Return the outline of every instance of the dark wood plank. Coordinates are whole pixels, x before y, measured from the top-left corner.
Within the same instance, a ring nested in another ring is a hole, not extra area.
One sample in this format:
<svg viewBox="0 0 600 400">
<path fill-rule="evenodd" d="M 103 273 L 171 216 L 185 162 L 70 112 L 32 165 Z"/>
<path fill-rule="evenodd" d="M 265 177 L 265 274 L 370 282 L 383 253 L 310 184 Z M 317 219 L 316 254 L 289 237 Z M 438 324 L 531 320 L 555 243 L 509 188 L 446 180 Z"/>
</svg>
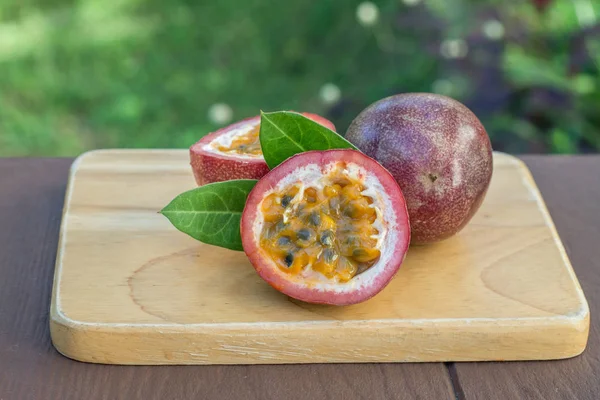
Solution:
<svg viewBox="0 0 600 400">
<path fill-rule="evenodd" d="M 450 378 L 443 364 L 320 365 L 131 367 L 84 364 L 70 360 L 58 354 L 51 345 L 48 329 L 48 313 L 61 213 L 70 159 L 0 159 L 0 399 L 137 399 L 201 398 L 206 399 L 299 399 L 303 398 L 318 399 L 354 398 L 373 399 L 454 399 Z"/>
<path fill-rule="evenodd" d="M 591 326 L 588 347 L 582 355 L 568 360 L 508 363 L 461 363 L 450 366 L 456 370 L 458 389 L 463 391 L 466 399 L 596 399 L 600 398 L 600 186 L 600 156 L 558 157 L 528 156 L 523 158 L 530 168 L 546 202 L 582 286 L 591 309 Z"/>
</svg>

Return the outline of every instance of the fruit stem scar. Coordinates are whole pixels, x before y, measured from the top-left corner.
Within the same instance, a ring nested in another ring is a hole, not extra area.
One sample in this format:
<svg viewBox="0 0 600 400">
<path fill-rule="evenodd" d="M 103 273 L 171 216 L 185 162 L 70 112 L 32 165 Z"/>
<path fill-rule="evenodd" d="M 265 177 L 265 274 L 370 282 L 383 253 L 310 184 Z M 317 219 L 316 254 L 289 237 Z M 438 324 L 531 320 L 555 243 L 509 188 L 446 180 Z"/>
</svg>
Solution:
<svg viewBox="0 0 600 400">
<path fill-rule="evenodd" d="M 433 184 L 438 178 L 438 176 L 432 173 L 430 173 L 429 172 L 428 177 Z"/>
</svg>

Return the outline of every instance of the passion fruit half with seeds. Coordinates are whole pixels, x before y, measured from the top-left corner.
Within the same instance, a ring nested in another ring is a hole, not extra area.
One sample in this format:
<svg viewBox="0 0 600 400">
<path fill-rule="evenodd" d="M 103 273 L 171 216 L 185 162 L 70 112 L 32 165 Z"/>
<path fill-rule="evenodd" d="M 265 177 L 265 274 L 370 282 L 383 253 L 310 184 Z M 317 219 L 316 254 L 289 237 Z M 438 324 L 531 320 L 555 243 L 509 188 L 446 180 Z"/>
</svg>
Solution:
<svg viewBox="0 0 600 400">
<path fill-rule="evenodd" d="M 275 289 L 295 299 L 310 303 L 337 305 L 348 305 L 365 301 L 380 292 L 394 277 L 405 257 L 410 241 L 410 228 L 407 209 L 401 189 L 391 174 L 373 159 L 356 150 L 305 151 L 291 157 L 265 175 L 250 192 L 241 219 L 241 232 L 244 251 L 259 275 Z"/>
<path fill-rule="evenodd" d="M 260 121 L 260 116 L 245 119 L 207 135 L 190 147 L 190 162 L 196 182 L 199 186 L 209 183 L 238 179 L 259 179 L 267 173 L 269 169 L 264 159 L 259 141 Z M 330 129 L 335 131 L 335 127 L 332 122 L 318 115 L 309 113 L 301 114 Z"/>
</svg>

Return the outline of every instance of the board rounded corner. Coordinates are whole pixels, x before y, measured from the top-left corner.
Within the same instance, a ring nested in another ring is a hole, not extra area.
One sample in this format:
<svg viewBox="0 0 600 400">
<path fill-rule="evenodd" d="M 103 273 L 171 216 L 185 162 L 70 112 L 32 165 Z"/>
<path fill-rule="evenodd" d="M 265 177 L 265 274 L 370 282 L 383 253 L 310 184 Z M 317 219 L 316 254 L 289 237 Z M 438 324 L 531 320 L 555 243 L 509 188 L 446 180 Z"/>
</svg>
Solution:
<svg viewBox="0 0 600 400">
<path fill-rule="evenodd" d="M 107 149 L 91 149 L 79 154 L 73 161 L 70 168 L 70 172 L 72 173 L 76 171 L 83 162 L 83 161 L 96 155 L 106 153 L 111 151 L 113 150 Z"/>
<path fill-rule="evenodd" d="M 587 347 L 589 341 L 590 321 L 590 314 L 589 307 L 587 301 L 584 296 L 581 311 L 577 315 L 573 317 L 573 327 L 577 333 L 576 332 L 577 341 L 578 345 L 576 347 L 572 356 L 573 357 L 577 356 L 583 353 Z"/>
<path fill-rule="evenodd" d="M 587 303 L 583 304 L 578 312 L 565 316 L 568 320 L 566 328 L 563 334 L 568 338 L 567 345 L 567 349 L 556 359 L 567 359 L 576 357 L 584 353 L 587 347 L 589 341 L 590 319 L 590 312 Z"/>
<path fill-rule="evenodd" d="M 50 313 L 49 322 L 49 326 L 51 342 L 54 348 L 62 355 L 68 358 L 76 361 L 94 363 L 95 361 L 80 350 L 87 347 L 81 343 L 84 342 L 87 334 L 88 327 L 86 322 L 74 320 L 65 315 L 54 305 Z"/>
</svg>

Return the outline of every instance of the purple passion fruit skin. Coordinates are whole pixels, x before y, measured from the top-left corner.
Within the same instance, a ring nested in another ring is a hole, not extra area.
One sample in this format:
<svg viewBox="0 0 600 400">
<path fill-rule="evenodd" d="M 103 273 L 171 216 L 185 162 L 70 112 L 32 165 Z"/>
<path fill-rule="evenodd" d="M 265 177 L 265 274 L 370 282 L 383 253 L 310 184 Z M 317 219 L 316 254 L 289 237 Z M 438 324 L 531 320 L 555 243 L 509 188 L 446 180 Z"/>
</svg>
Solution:
<svg viewBox="0 0 600 400">
<path fill-rule="evenodd" d="M 425 244 L 444 240 L 454 235 L 466 226 L 481 205 L 488 189 L 493 171 L 492 149 L 488 134 L 478 118 L 463 104 L 446 96 L 424 93 L 408 93 L 388 97 L 374 103 L 361 112 L 351 124 L 345 137 L 366 154 L 381 163 L 394 177 L 402 189 L 406 200 L 411 226 L 411 244 Z"/>
</svg>

